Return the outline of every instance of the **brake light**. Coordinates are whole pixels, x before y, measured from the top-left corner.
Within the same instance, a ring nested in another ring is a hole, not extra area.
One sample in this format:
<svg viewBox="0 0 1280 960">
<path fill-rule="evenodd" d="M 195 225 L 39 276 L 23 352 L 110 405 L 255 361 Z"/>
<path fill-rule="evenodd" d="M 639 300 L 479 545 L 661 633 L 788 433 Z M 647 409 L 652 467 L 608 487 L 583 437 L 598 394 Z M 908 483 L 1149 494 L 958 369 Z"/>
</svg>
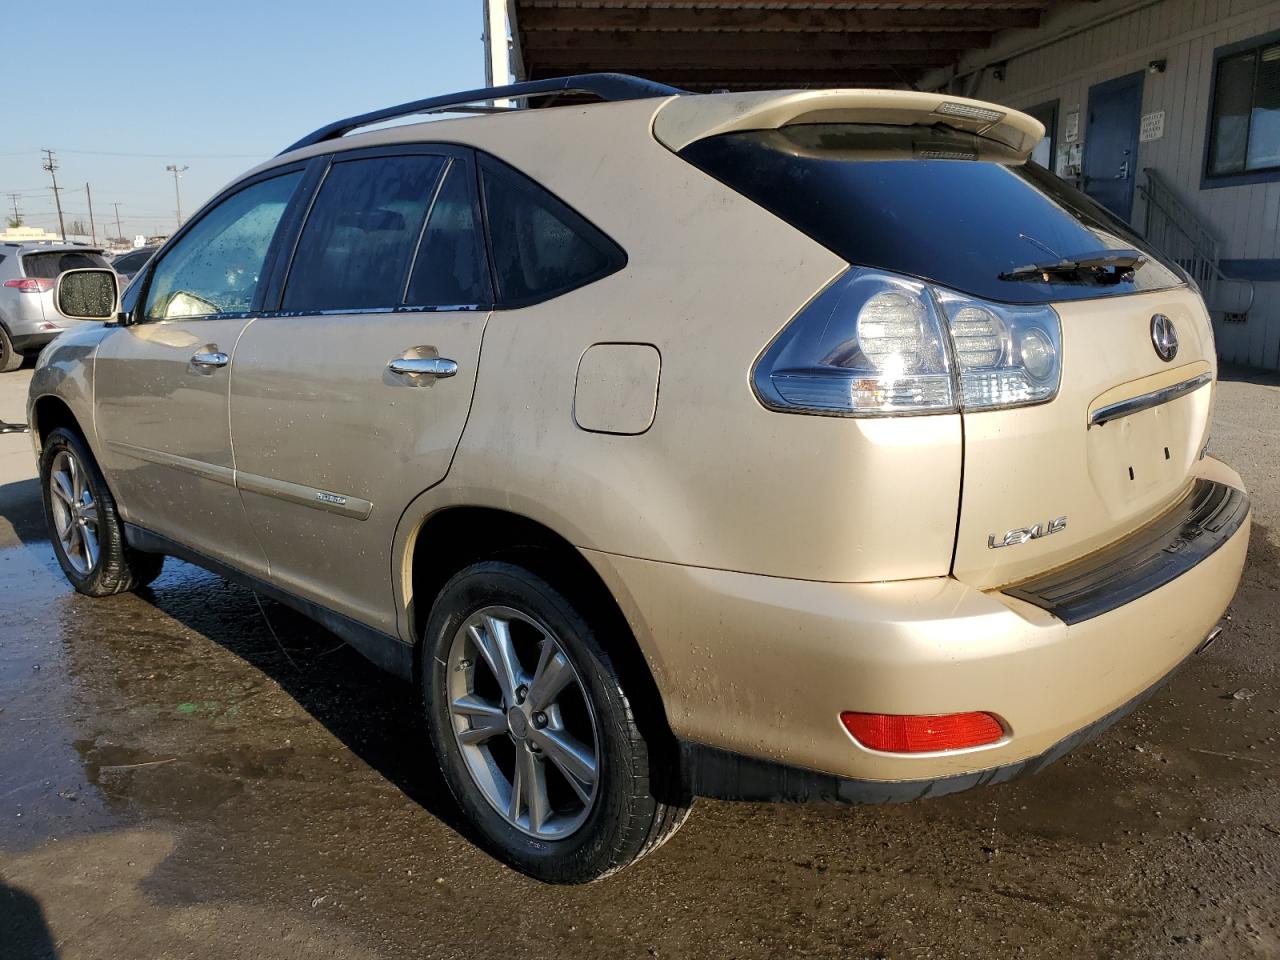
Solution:
<svg viewBox="0 0 1280 960">
<path fill-rule="evenodd" d="M 55 280 L 46 278 L 22 278 L 4 281 L 4 287 L 16 288 L 20 293 L 41 293 L 49 291 L 53 288 Z"/>
<path fill-rule="evenodd" d="M 1020 306 L 988 302 L 888 272 L 853 267 L 834 281 L 798 313 L 760 357 L 752 372 L 756 395 L 767 408 L 787 412 L 857 417 L 986 410 L 1047 402 L 1057 394 L 1061 367 L 1060 319 L 1050 306 Z"/>
<path fill-rule="evenodd" d="M 1005 736 L 1003 727 L 997 717 L 985 712 L 970 712 L 936 715 L 901 715 L 853 712 L 842 712 L 841 721 L 857 742 L 870 749 L 890 753 L 917 753 L 964 749 L 997 742 Z"/>
</svg>

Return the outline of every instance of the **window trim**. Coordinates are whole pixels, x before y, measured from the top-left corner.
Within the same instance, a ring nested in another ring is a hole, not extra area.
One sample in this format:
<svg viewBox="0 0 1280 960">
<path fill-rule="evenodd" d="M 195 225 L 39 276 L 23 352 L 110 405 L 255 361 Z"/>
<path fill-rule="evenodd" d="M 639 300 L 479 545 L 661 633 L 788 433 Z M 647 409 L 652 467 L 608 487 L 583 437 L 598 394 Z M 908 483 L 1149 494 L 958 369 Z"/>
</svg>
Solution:
<svg viewBox="0 0 1280 960">
<path fill-rule="evenodd" d="M 209 320 L 254 317 L 261 315 L 263 299 L 272 280 L 280 247 L 291 226 L 290 218 L 309 188 L 308 176 L 309 172 L 307 161 L 297 161 L 265 170 L 236 182 L 210 199 L 160 247 L 142 269 L 143 276 L 139 283 L 137 276 L 127 289 L 137 289 L 137 295 L 126 310 L 122 303 L 121 318 L 127 320 L 127 325 L 150 323 L 196 322 Z M 265 181 L 300 171 L 302 176 L 279 222 L 268 248 L 260 282 L 248 311 L 234 311 L 198 316 L 148 319 L 144 312 L 155 270 L 186 235 L 214 209 L 241 191 Z"/>
<path fill-rule="evenodd" d="M 329 171 L 334 163 L 382 157 L 427 155 L 441 157 L 446 161 L 417 241 L 404 278 L 404 290 L 410 282 L 431 209 L 452 163 L 462 162 L 471 173 L 472 202 L 477 215 L 483 219 L 478 183 L 478 171 L 473 149 L 465 145 L 443 142 L 411 142 L 336 151 L 311 158 L 309 165 L 306 199 L 289 225 L 283 252 L 272 276 L 264 309 L 255 315 L 267 318 L 280 317 L 331 316 L 402 313 L 472 312 L 494 310 L 494 303 L 429 306 L 401 304 L 390 307 L 371 307 L 297 311 L 282 309 L 284 291 L 294 262 L 303 229 Z M 485 237 L 485 254 L 493 288 L 491 258 Z"/>
<path fill-rule="evenodd" d="M 1216 98 L 1220 66 L 1223 60 L 1248 52 L 1259 51 L 1280 42 L 1280 29 L 1219 47 L 1214 50 L 1213 57 L 1206 119 L 1202 161 L 1201 189 L 1209 189 L 1275 182 L 1280 180 L 1280 165 L 1235 173 L 1213 174 L 1209 171 L 1212 152 Z"/>
<path fill-rule="evenodd" d="M 626 250 L 608 234 L 541 182 L 493 155 L 477 150 L 476 155 L 477 188 L 484 227 L 485 245 L 491 271 L 496 310 L 517 309 L 549 301 L 565 294 L 592 284 L 624 269 L 630 261 Z M 601 269 L 571 284 L 550 290 L 535 296 L 516 299 L 506 297 L 499 282 L 493 250 L 487 199 L 483 186 L 483 173 L 488 168 L 498 176 L 519 183 L 527 183 L 553 199 L 571 218 L 570 226 L 605 255 L 609 262 Z"/>
</svg>

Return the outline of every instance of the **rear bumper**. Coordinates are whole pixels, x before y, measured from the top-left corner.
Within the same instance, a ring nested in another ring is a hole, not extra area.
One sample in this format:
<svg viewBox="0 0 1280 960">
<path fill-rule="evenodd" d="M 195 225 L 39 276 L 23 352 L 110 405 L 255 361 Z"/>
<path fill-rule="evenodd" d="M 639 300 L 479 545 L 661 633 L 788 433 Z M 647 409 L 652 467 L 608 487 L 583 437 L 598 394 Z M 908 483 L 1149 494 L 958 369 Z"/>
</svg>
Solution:
<svg viewBox="0 0 1280 960">
<path fill-rule="evenodd" d="M 14 348 L 20 352 L 27 353 L 35 352 L 42 348 L 63 332 L 60 328 L 51 330 L 27 333 L 15 333 L 11 338 Z"/>
<path fill-rule="evenodd" d="M 584 551 L 618 598 L 649 660 L 674 733 L 688 746 L 692 780 L 706 793 L 753 795 L 730 788 L 726 770 L 777 766 L 793 785 L 814 774 L 825 784 L 816 793 L 843 799 L 895 799 L 955 790 L 1036 770 L 1125 714 L 1196 649 L 1212 631 L 1234 594 L 1243 565 L 1250 527 L 1246 504 L 1232 529 L 1195 563 L 1104 612 L 1069 623 L 1025 598 L 998 591 L 981 591 L 951 578 L 864 584 L 817 583 L 677 566 Z M 842 710 L 906 714 L 990 711 L 1003 720 L 1009 735 L 993 745 L 945 753 L 895 755 L 870 751 L 851 739 L 838 719 Z M 1240 489 L 1239 477 L 1215 460 L 1198 464 L 1205 480 Z M 809 798 L 815 788 L 802 785 L 795 799 Z M 773 789 L 761 795 L 783 798 L 788 791 Z"/>
</svg>

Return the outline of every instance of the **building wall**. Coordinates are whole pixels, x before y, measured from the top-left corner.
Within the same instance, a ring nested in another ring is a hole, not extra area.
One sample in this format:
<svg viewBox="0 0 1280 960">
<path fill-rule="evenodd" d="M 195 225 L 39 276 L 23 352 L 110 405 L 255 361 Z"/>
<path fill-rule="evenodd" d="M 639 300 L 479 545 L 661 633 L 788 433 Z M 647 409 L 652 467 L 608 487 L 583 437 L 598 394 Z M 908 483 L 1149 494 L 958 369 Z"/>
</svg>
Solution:
<svg viewBox="0 0 1280 960">
<path fill-rule="evenodd" d="M 1169 180 L 1179 195 L 1218 234 L 1221 258 L 1232 261 L 1280 260 L 1280 182 L 1201 189 L 1215 49 L 1280 29 L 1280 0 L 1164 0 L 1007 61 L 1004 81 L 996 81 L 988 70 L 972 95 L 1023 109 L 1058 99 L 1057 143 L 1064 144 L 1068 114 L 1079 112 L 1079 139 L 1086 137 L 1089 88 L 1098 83 L 1146 69 L 1150 60 L 1167 60 L 1165 73 L 1145 74 L 1142 113 L 1165 111 L 1164 137 L 1140 144 L 1136 170 L 1152 166 Z M 1280 282 L 1256 283 L 1256 301 L 1245 322 L 1223 322 L 1220 309 L 1215 316 L 1219 354 L 1227 361 L 1280 370 Z M 1243 290 L 1237 284 L 1220 284 L 1212 306 L 1230 308 L 1243 300 Z M 1145 212 L 1141 194 L 1135 196 L 1133 222 L 1141 228 Z M 1252 269 L 1276 266 L 1254 263 Z"/>
</svg>

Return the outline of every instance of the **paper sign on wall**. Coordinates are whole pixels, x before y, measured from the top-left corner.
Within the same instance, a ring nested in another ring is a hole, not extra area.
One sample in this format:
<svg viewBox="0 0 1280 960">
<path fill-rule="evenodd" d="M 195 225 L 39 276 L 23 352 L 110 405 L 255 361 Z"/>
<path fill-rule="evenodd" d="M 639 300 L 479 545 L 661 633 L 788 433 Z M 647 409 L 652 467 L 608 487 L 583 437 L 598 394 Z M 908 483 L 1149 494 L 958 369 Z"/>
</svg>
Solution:
<svg viewBox="0 0 1280 960">
<path fill-rule="evenodd" d="M 1140 124 L 1140 141 L 1145 142 L 1161 139 L 1164 134 L 1165 111 L 1159 111 L 1143 115 Z"/>
<path fill-rule="evenodd" d="M 1077 140 L 1079 133 L 1079 111 L 1074 111 L 1066 115 L 1065 121 L 1064 140 L 1069 143 Z"/>
</svg>

